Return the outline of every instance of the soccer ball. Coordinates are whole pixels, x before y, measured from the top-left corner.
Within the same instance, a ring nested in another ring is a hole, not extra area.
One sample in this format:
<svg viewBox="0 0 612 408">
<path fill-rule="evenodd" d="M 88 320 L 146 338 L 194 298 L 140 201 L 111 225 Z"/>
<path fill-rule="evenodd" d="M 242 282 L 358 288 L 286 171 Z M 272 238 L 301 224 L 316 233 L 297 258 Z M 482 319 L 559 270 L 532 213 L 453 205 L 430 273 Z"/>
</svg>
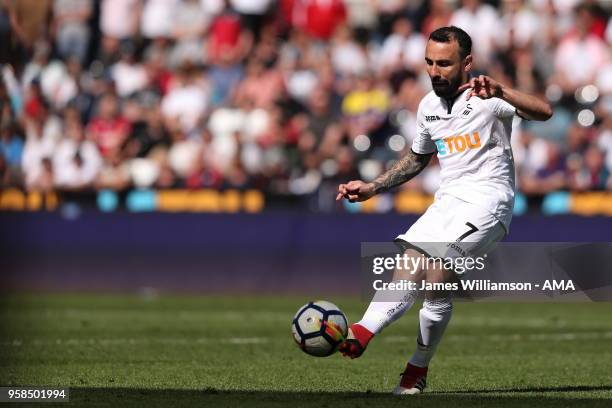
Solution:
<svg viewBox="0 0 612 408">
<path fill-rule="evenodd" d="M 297 344 L 304 352 L 313 356 L 322 357 L 331 355 L 336 351 L 338 346 L 345 338 L 348 332 L 348 325 L 346 317 L 340 309 L 334 304 L 328 301 L 318 300 L 307 304 L 301 307 L 295 315 L 292 322 L 292 331 L 294 339 Z"/>
</svg>

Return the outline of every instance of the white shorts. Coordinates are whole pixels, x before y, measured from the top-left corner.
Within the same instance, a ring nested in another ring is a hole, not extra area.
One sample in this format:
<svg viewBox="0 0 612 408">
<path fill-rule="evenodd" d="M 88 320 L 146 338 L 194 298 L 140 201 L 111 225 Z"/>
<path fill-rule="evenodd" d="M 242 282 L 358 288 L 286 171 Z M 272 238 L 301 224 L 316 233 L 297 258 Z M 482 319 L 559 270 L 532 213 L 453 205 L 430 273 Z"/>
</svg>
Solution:
<svg viewBox="0 0 612 408">
<path fill-rule="evenodd" d="M 411 247 L 428 256 L 445 258 L 450 257 L 482 256 L 492 249 L 505 236 L 506 231 L 502 223 L 492 214 L 477 206 L 447 194 L 443 194 L 436 197 L 435 201 L 417 221 L 411 226 L 407 232 L 397 237 L 396 241 L 405 248 Z"/>
</svg>

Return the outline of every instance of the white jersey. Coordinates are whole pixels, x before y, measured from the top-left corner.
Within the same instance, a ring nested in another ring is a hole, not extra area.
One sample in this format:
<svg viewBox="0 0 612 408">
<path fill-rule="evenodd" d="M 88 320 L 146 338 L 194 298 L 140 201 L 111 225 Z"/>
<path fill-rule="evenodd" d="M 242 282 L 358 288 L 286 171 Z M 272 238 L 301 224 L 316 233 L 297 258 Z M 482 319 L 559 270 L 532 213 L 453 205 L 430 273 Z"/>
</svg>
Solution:
<svg viewBox="0 0 612 408">
<path fill-rule="evenodd" d="M 473 97 L 466 101 L 468 89 L 449 103 L 444 99 L 439 97 L 432 91 L 424 97 L 419 106 L 417 114 L 417 133 L 411 149 L 416 153 L 423 154 L 437 152 L 441 170 L 441 182 L 436 198 L 443 194 L 448 194 L 484 209 L 496 217 L 508 231 L 513 209 L 515 181 L 514 172 L 514 164 L 510 142 L 513 117 L 516 111 L 513 106 L 499 98 L 483 99 Z"/>
</svg>

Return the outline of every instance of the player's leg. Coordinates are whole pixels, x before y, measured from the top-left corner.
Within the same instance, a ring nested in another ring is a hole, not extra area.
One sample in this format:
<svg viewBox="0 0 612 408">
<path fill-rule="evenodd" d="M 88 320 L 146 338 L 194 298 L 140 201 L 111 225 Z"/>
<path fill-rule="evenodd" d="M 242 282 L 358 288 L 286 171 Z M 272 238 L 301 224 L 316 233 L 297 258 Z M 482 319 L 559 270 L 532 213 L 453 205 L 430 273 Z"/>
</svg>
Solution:
<svg viewBox="0 0 612 408">
<path fill-rule="evenodd" d="M 417 336 L 417 347 L 409 363 L 418 367 L 427 367 L 432 358 L 448 324 L 451 320 L 453 308 L 452 298 L 450 294 L 449 296 L 435 299 L 425 299 L 419 314 L 419 326 Z"/>
<path fill-rule="evenodd" d="M 418 295 L 418 289 L 407 290 L 379 291 L 378 290 L 359 323 L 362 326 L 374 334 L 378 334 L 386 327 L 398 319 L 408 310 L 412 307 Z M 419 269 L 412 271 L 404 269 L 395 269 L 392 282 L 407 281 L 418 283 L 425 277 L 423 269 Z M 421 258 L 424 256 L 413 249 L 406 249 L 403 254 L 409 258 Z"/>
<path fill-rule="evenodd" d="M 426 291 L 423 305 L 419 313 L 419 325 L 417 337 L 417 346 L 402 375 L 399 385 L 393 390 L 393 394 L 419 394 L 426 386 L 426 380 L 429 364 L 452 316 L 452 294 L 448 291 Z M 430 284 L 448 282 L 455 280 L 454 272 L 440 269 L 426 271 L 426 281 Z"/>
<path fill-rule="evenodd" d="M 407 365 L 399 385 L 393 392 L 397 394 L 418 394 L 425 388 L 428 366 L 433 357 L 447 327 L 452 315 L 452 293 L 445 291 L 426 291 L 425 300 L 419 314 L 419 325 L 416 350 Z M 505 235 L 505 230 L 503 226 L 496 218 L 489 214 L 483 213 L 481 209 L 468 203 L 455 202 L 454 206 L 458 213 L 457 221 L 448 226 L 449 238 L 456 238 L 453 240 L 449 240 L 462 248 L 465 254 L 474 257 L 483 255 L 490 251 Z M 461 276 L 450 270 L 437 268 L 426 270 L 426 279 L 428 283 L 457 281 Z M 466 237 L 466 225 L 472 232 Z M 455 257 L 460 254 L 449 254 L 448 255 Z"/>
<path fill-rule="evenodd" d="M 339 351 L 344 355 L 353 358 L 359 357 L 365 350 L 370 340 L 387 326 L 398 319 L 408 310 L 412 307 L 418 296 L 418 289 L 406 289 L 404 290 L 382 291 L 377 291 L 360 321 L 350 326 L 347 340 L 339 347 Z M 420 268 L 414 271 L 410 271 L 403 269 L 395 269 L 392 281 L 407 281 L 420 282 L 424 277 L 424 271 Z M 408 249 L 404 251 L 404 255 L 408 257 L 423 257 L 423 255 L 413 249 Z"/>
<path fill-rule="evenodd" d="M 360 321 L 350 326 L 347 340 L 340 345 L 339 350 L 343 355 L 355 358 L 361 355 L 372 338 L 387 326 L 400 317 L 413 305 L 418 295 L 418 289 L 407 290 L 377 291 Z M 436 200 L 428 209 L 410 228 L 405 234 L 399 236 L 397 241 L 403 249 L 403 253 L 409 257 L 423 257 L 423 251 L 405 244 L 412 241 L 417 242 L 433 242 L 442 240 L 438 236 L 442 232 L 444 215 L 441 211 L 445 206 L 441 200 Z M 417 288 L 419 283 L 424 277 L 422 268 L 410 271 L 397 268 L 394 273 L 393 281 L 405 280 L 417 282 Z"/>
<path fill-rule="evenodd" d="M 451 318 L 453 309 L 452 298 L 452 292 L 448 291 L 434 291 L 426 291 L 422 307 L 419 313 L 419 324 L 417 336 L 417 347 L 409 363 L 418 367 L 427 367 L 433 356 L 436 349 Z M 456 280 L 454 272 L 446 270 L 432 270 L 427 272 L 427 279 L 427 283 L 451 282 Z"/>
</svg>

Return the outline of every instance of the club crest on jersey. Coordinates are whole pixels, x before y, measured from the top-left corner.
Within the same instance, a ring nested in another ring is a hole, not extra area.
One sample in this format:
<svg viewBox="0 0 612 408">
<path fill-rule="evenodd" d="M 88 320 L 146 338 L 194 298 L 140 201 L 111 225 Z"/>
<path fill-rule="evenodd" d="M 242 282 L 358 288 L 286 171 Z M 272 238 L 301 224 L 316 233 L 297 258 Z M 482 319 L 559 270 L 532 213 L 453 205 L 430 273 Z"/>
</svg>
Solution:
<svg viewBox="0 0 612 408">
<path fill-rule="evenodd" d="M 463 118 L 467 118 L 470 113 L 471 113 L 473 109 L 471 105 L 468 103 L 466 106 L 466 107 L 463 112 L 462 112 L 460 116 Z"/>
<path fill-rule="evenodd" d="M 478 132 L 474 132 L 471 134 L 461 134 L 440 139 L 435 141 L 439 157 L 458 152 L 462 152 L 468 149 L 473 149 L 481 147 L 481 141 Z"/>
</svg>

